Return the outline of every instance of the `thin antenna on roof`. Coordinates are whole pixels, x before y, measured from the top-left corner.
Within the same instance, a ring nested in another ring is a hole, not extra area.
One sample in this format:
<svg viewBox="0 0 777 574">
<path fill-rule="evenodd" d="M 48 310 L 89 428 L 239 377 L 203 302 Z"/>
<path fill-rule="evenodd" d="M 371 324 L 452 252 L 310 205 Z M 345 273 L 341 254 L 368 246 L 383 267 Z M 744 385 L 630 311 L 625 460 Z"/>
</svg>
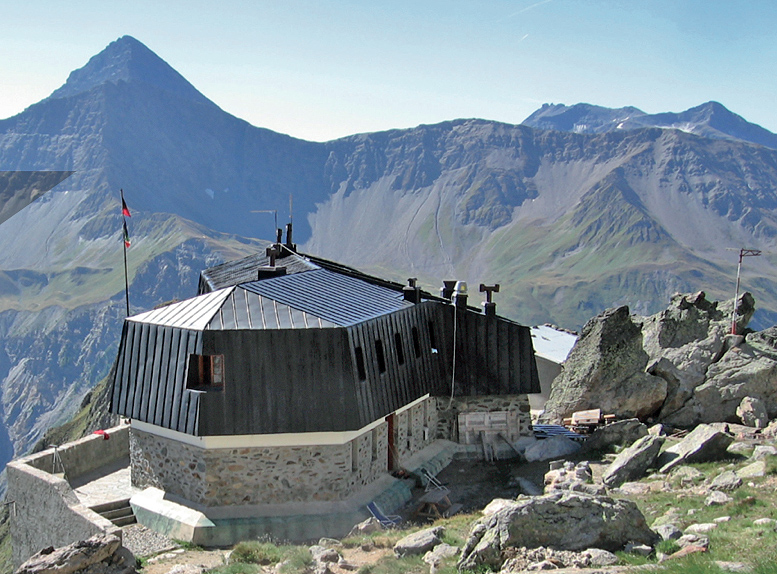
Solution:
<svg viewBox="0 0 777 574">
<path fill-rule="evenodd" d="M 289 197 L 289 221 L 292 222 L 293 220 L 293 196 L 290 192 Z"/>
</svg>

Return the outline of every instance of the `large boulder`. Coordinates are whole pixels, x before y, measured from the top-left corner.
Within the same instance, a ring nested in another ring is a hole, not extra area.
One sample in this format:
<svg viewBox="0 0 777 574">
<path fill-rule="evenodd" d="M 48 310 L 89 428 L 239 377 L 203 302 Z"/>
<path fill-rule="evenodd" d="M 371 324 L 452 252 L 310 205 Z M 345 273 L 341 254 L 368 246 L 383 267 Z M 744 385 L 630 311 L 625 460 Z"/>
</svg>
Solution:
<svg viewBox="0 0 777 574">
<path fill-rule="evenodd" d="M 617 487 L 625 482 L 640 479 L 648 469 L 653 466 L 659 454 L 664 438 L 650 435 L 643 437 L 619 454 L 616 458 L 604 471 L 602 481 L 608 487 Z"/>
<path fill-rule="evenodd" d="M 744 398 L 750 396 L 758 396 L 764 403 L 769 414 L 773 416 L 777 414 L 777 361 L 765 355 L 761 355 L 752 347 L 745 343 L 729 350 L 715 363 L 708 368 L 705 382 L 695 389 L 692 406 L 697 421 L 713 422 L 718 421 L 738 422 L 739 418 L 735 412 Z"/>
<path fill-rule="evenodd" d="M 504 505 L 497 511 L 475 522 L 463 549 L 459 565 L 460 569 L 477 569 L 482 565 L 498 569 L 502 562 L 502 552 L 509 547 L 521 547 L 534 548 L 543 546 L 561 550 L 584 550 L 588 548 L 600 548 L 611 551 L 621 550 L 629 541 L 652 545 L 659 538 L 647 525 L 645 518 L 633 502 L 574 492 L 562 491 L 538 497 L 521 498 Z"/>
<path fill-rule="evenodd" d="M 728 457 L 727 449 L 734 439 L 728 434 L 718 431 L 709 425 L 700 424 L 680 442 L 673 446 L 666 449 L 659 457 L 660 472 L 665 473 L 682 464 L 696 462 L 705 462 Z"/>
<path fill-rule="evenodd" d="M 442 542 L 441 538 L 444 533 L 444 527 L 438 526 L 419 531 L 406 536 L 398 541 L 393 548 L 394 554 L 398 557 L 413 555 L 422 555 L 433 549 Z"/>
<path fill-rule="evenodd" d="M 524 451 L 524 458 L 529 462 L 535 462 L 558 459 L 566 457 L 575 453 L 581 449 L 580 444 L 562 435 L 558 435 L 538 441 Z"/>
<path fill-rule="evenodd" d="M 50 547 L 42 550 L 31 557 L 16 570 L 16 574 L 71 574 L 88 571 L 89 574 L 130 574 L 135 572 L 135 560 L 131 553 L 122 547 L 120 539 L 114 535 L 102 534 L 56 549 Z"/>
<path fill-rule="evenodd" d="M 628 446 L 648 434 L 648 430 L 647 426 L 635 418 L 618 421 L 599 427 L 588 437 L 583 446 L 584 451 L 600 451 L 607 450 L 614 445 Z"/>
<path fill-rule="evenodd" d="M 605 413 L 612 413 L 625 417 L 644 418 L 656 412 L 665 401 L 667 384 L 665 380 L 645 372 L 649 357 L 643 348 L 642 340 L 641 323 L 632 318 L 626 305 L 608 310 L 588 321 L 565 363 L 563 371 L 552 383 L 550 396 L 545 406 L 544 420 L 558 422 L 576 411 L 599 408 Z"/>
<path fill-rule="evenodd" d="M 736 410 L 736 415 L 741 421 L 743 425 L 758 428 L 765 428 L 769 422 L 768 413 L 764 402 L 760 398 L 747 396 L 743 398 Z"/>
</svg>

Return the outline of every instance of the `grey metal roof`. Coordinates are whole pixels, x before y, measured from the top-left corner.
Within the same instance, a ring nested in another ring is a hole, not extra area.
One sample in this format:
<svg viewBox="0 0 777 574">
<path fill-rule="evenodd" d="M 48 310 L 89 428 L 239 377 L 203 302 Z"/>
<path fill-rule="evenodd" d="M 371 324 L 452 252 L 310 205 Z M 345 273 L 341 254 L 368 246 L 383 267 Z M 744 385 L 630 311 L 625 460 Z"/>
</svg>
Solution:
<svg viewBox="0 0 777 574">
<path fill-rule="evenodd" d="M 265 330 L 270 329 L 324 328 L 338 326 L 333 323 L 311 314 L 291 307 L 238 286 L 230 294 L 216 312 L 206 327 L 211 330 L 259 329 Z"/>
<path fill-rule="evenodd" d="M 243 284 L 241 288 L 313 315 L 340 326 L 352 325 L 411 306 L 412 304 L 403 300 L 403 293 L 349 276 L 323 269 L 310 271 Z"/>
<path fill-rule="evenodd" d="M 204 330 L 219 308 L 235 288 L 229 287 L 172 304 L 127 318 L 129 321 L 195 330 Z"/>
<path fill-rule="evenodd" d="M 261 267 L 269 266 L 269 258 L 262 252 L 233 261 L 227 262 L 207 269 L 201 272 L 199 289 L 201 293 L 208 291 L 212 291 L 226 287 L 257 280 L 257 270 Z M 284 249 L 285 256 L 276 259 L 276 266 L 286 268 L 286 274 L 292 274 L 320 268 L 304 257 Z"/>
</svg>

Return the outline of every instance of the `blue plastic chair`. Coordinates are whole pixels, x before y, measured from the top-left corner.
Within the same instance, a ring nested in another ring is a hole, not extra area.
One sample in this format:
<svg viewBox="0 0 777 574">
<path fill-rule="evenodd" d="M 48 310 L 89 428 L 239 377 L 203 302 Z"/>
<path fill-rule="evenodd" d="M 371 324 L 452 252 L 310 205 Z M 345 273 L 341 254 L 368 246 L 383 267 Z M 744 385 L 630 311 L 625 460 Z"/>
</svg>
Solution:
<svg viewBox="0 0 777 574">
<path fill-rule="evenodd" d="M 392 528 L 398 526 L 402 521 L 402 517 L 398 515 L 386 515 L 378 506 L 375 502 L 370 502 L 367 507 L 373 517 L 377 519 L 384 528 Z"/>
</svg>

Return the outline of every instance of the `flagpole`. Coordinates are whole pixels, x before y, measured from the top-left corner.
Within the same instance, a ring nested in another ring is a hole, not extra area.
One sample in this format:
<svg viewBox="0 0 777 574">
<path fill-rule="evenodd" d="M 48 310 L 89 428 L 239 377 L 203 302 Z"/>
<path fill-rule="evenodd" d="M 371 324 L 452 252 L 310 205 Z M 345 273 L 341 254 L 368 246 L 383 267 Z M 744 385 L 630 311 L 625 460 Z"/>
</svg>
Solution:
<svg viewBox="0 0 777 574">
<path fill-rule="evenodd" d="M 130 316 L 130 309 L 128 285 L 127 247 L 128 237 L 127 231 L 126 218 L 129 214 L 129 211 L 126 205 L 123 194 L 123 188 L 120 189 L 123 225 L 123 238 L 122 236 L 124 265 L 125 283 L 126 316 Z"/>
<path fill-rule="evenodd" d="M 126 242 L 122 241 L 123 249 L 124 260 L 125 282 L 125 288 L 126 310 L 126 315 L 129 316 L 130 314 L 130 309 L 128 287 L 128 281 L 127 258 L 127 251 Z"/>
</svg>

